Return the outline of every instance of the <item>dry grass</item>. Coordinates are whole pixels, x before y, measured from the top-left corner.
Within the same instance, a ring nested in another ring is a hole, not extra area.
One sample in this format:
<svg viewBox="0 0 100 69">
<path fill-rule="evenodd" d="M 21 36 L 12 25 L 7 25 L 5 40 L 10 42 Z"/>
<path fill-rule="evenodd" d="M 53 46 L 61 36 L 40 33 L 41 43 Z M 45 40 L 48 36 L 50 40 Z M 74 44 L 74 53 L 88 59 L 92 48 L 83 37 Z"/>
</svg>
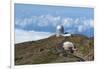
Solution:
<svg viewBox="0 0 100 69">
<path fill-rule="evenodd" d="M 52 36 L 46 39 L 43 39 L 38 41 L 34 41 L 26 42 L 18 44 L 15 44 L 15 65 L 19 65 L 32 64 L 38 64 L 49 63 L 53 63 L 68 62 L 74 62 L 81 61 L 81 59 L 80 58 L 84 59 L 85 61 L 89 61 L 94 60 L 94 43 L 93 39 L 87 38 L 86 36 L 80 35 L 76 36 L 78 35 L 72 35 L 72 37 L 58 37 Z M 74 54 L 75 55 L 79 57 L 81 57 L 79 58 L 78 58 L 74 56 L 73 55 L 73 53 L 71 56 L 70 54 L 66 56 L 59 56 L 58 51 L 57 53 L 56 47 L 59 46 L 57 45 L 63 41 L 70 41 L 74 43 L 77 49 L 77 50 Z"/>
</svg>

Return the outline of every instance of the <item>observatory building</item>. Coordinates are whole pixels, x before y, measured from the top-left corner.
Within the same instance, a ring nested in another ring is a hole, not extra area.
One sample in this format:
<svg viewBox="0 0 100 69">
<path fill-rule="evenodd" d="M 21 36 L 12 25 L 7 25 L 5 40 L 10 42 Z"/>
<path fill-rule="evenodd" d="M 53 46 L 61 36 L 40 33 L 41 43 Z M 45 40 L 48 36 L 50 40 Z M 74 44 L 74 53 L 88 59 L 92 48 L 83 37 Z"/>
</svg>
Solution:
<svg viewBox="0 0 100 69">
<path fill-rule="evenodd" d="M 63 36 L 71 36 L 71 34 L 67 32 L 64 31 L 64 29 L 63 25 L 58 25 L 56 28 L 56 37 Z"/>
<path fill-rule="evenodd" d="M 64 29 L 63 25 L 58 25 L 56 28 L 56 36 L 58 37 L 64 34 Z"/>
</svg>

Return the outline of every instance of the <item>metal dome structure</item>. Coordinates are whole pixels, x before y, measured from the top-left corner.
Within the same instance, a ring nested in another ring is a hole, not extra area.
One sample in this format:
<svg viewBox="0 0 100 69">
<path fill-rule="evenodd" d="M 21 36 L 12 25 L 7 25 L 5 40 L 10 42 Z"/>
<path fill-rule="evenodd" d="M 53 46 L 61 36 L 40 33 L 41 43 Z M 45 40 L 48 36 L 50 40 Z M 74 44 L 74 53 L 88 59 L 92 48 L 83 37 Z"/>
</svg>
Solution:
<svg viewBox="0 0 100 69">
<path fill-rule="evenodd" d="M 58 25 L 56 28 L 56 36 L 58 37 L 64 34 L 64 29 L 63 25 Z"/>
</svg>

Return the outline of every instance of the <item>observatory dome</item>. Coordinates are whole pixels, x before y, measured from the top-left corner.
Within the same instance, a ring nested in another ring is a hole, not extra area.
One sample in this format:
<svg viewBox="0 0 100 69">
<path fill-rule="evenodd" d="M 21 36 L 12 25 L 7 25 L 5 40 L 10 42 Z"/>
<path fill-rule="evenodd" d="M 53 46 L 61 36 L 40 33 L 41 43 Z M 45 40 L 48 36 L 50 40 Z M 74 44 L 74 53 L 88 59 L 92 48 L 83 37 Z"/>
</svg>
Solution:
<svg viewBox="0 0 100 69">
<path fill-rule="evenodd" d="M 58 25 L 56 29 L 56 36 L 60 36 L 60 35 L 64 34 L 64 27 L 62 25 Z"/>
</svg>

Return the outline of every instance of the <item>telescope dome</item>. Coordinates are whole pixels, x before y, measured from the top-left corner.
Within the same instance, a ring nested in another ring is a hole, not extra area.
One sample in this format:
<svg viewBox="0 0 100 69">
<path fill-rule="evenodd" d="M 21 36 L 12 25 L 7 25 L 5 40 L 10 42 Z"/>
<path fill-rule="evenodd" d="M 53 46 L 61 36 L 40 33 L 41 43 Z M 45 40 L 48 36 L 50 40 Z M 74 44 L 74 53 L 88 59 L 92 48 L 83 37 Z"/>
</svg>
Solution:
<svg viewBox="0 0 100 69">
<path fill-rule="evenodd" d="M 56 36 L 60 36 L 60 35 L 64 34 L 64 27 L 62 25 L 58 25 L 56 29 Z"/>
</svg>

